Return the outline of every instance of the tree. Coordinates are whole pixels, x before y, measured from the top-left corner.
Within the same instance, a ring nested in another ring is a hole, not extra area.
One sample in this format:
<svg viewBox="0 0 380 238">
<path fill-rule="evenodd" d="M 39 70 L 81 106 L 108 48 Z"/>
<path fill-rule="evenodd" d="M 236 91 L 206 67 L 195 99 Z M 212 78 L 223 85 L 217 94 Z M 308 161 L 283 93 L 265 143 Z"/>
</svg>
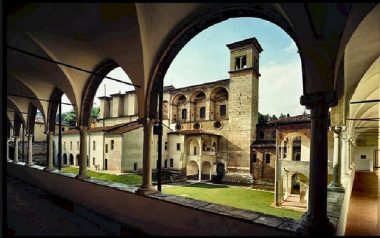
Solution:
<svg viewBox="0 0 380 238">
<path fill-rule="evenodd" d="M 100 107 L 92 107 L 91 114 L 91 119 L 96 120 L 100 113 Z"/>
<path fill-rule="evenodd" d="M 279 117 L 279 119 L 285 118 L 286 117 L 282 112 Z"/>
<path fill-rule="evenodd" d="M 277 120 L 278 119 L 276 115 L 274 114 L 270 117 L 270 121 L 275 120 Z"/>
<path fill-rule="evenodd" d="M 268 122 L 270 118 L 269 114 L 265 115 L 264 115 L 260 113 L 259 112 L 258 120 L 258 124 L 267 124 L 267 122 Z"/>
<path fill-rule="evenodd" d="M 290 117 L 290 115 L 291 114 L 287 113 L 287 117 Z"/>
<path fill-rule="evenodd" d="M 63 122 L 67 124 L 72 125 L 76 123 L 76 115 L 74 110 L 68 112 L 62 113 L 62 118 Z"/>
</svg>

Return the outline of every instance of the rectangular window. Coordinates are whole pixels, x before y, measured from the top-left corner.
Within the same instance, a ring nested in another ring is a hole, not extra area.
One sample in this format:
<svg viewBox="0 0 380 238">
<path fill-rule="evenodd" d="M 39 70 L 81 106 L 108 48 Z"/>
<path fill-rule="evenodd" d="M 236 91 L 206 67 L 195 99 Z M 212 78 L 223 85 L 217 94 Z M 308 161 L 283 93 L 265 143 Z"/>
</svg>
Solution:
<svg viewBox="0 0 380 238">
<path fill-rule="evenodd" d="M 72 142 L 70 140 L 70 150 L 72 150 Z"/>
<path fill-rule="evenodd" d="M 93 157 L 93 165 L 95 165 L 95 157 Z"/>
<path fill-rule="evenodd" d="M 165 150 L 167 150 L 168 144 L 168 142 L 165 142 L 165 148 L 164 146 Z"/>
<path fill-rule="evenodd" d="M 265 161 L 268 165 L 270 162 L 270 154 L 266 154 Z"/>
<path fill-rule="evenodd" d="M 170 167 L 171 167 L 175 166 L 173 164 L 174 161 L 171 157 L 170 160 Z"/>
<path fill-rule="evenodd" d="M 79 141 L 77 141 L 77 150 L 79 150 Z"/>
<path fill-rule="evenodd" d="M 164 168 L 167 168 L 167 160 L 168 162 L 167 158 L 164 162 Z"/>
<path fill-rule="evenodd" d="M 220 116 L 225 116 L 226 114 L 226 105 L 220 105 Z"/>
<path fill-rule="evenodd" d="M 96 148 L 96 141 L 93 141 L 93 150 L 97 149 Z"/>
<path fill-rule="evenodd" d="M 108 144 L 105 144 L 105 153 L 108 153 Z"/>
<path fill-rule="evenodd" d="M 205 107 L 201 107 L 200 110 L 200 118 L 205 118 Z"/>
<path fill-rule="evenodd" d="M 138 167 L 138 163 L 136 162 L 135 161 L 133 168 L 134 171 L 137 171 Z"/>
<path fill-rule="evenodd" d="M 114 140 L 111 140 L 111 148 L 109 149 L 113 150 L 114 148 Z"/>
<path fill-rule="evenodd" d="M 366 159 L 366 155 L 361 155 L 361 159 Z"/>
<path fill-rule="evenodd" d="M 186 119 L 187 117 L 187 109 L 182 109 L 182 119 Z"/>
<path fill-rule="evenodd" d="M 177 143 L 177 151 L 180 151 L 181 149 L 181 144 L 179 143 Z"/>
</svg>

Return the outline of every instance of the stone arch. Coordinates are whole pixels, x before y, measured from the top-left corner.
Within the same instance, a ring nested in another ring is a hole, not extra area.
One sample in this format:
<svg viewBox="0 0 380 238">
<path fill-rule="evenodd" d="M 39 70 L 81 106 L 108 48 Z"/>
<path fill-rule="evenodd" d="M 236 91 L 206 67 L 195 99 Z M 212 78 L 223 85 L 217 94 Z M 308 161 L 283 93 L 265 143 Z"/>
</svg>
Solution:
<svg viewBox="0 0 380 238">
<path fill-rule="evenodd" d="M 74 158 L 73 154 L 70 154 L 69 159 L 69 163 L 70 165 L 74 165 Z"/>
<path fill-rule="evenodd" d="M 82 105 L 80 105 L 79 125 L 88 126 L 90 125 L 90 120 L 91 110 L 96 92 L 104 78 L 108 73 L 119 66 L 114 60 L 108 59 L 98 65 L 94 71 L 96 74 L 91 75 L 87 81 L 82 94 Z"/>
<path fill-rule="evenodd" d="M 204 161 L 202 164 L 201 175 L 201 179 L 204 180 L 211 180 L 212 171 L 212 167 L 210 162 L 208 161 Z"/>
<path fill-rule="evenodd" d="M 291 183 L 290 194 L 296 194 L 300 196 L 300 203 L 301 203 L 305 204 L 307 200 L 308 187 L 309 181 L 307 176 L 302 173 L 297 171 L 298 172 L 294 172 L 291 176 Z"/>
<path fill-rule="evenodd" d="M 194 91 L 190 97 L 190 121 L 195 121 L 204 120 L 205 118 L 206 101 L 207 99 L 206 95 L 204 91 L 199 89 L 199 90 Z M 204 115 L 205 116 L 201 117 L 201 113 L 200 111 L 202 107 L 204 111 Z"/>
<path fill-rule="evenodd" d="M 196 155 L 194 156 L 200 155 L 200 145 L 199 141 L 195 138 L 192 138 L 188 140 L 187 153 L 189 155 Z"/>
<path fill-rule="evenodd" d="M 63 164 L 66 165 L 67 163 L 67 155 L 65 152 L 63 155 Z M 59 158 L 59 152 L 57 155 L 57 158 Z"/>
<path fill-rule="evenodd" d="M 189 160 L 191 161 L 188 161 L 186 168 L 186 177 L 189 179 L 198 179 L 199 173 L 199 167 L 197 162 L 193 160 Z"/>
<path fill-rule="evenodd" d="M 211 102 L 210 109 L 210 119 L 213 120 L 219 120 L 224 119 L 229 116 L 228 115 L 228 100 L 229 94 L 228 90 L 224 87 L 217 87 L 212 90 L 210 97 Z M 225 105 L 225 109 L 226 113 L 225 115 L 221 115 L 221 109 L 222 105 Z"/>
<path fill-rule="evenodd" d="M 184 94 L 180 93 L 174 96 L 171 104 L 172 106 L 172 122 L 174 123 L 183 121 L 182 116 L 181 114 L 183 109 L 186 109 L 187 111 L 187 103 L 188 99 L 187 98 Z"/>
<path fill-rule="evenodd" d="M 154 70 L 152 70 L 148 78 L 152 79 L 148 83 L 147 98 L 145 104 L 148 113 L 147 117 L 156 118 L 157 108 L 158 89 L 161 87 L 163 79 L 169 67 L 173 60 L 182 48 L 196 35 L 202 31 L 213 25 L 221 22 L 230 18 L 243 17 L 257 17 L 268 21 L 276 25 L 286 32 L 293 40 L 299 49 L 299 43 L 294 30 L 288 18 L 280 6 L 276 7 L 272 5 L 260 3 L 249 4 L 243 3 L 238 3 L 234 4 L 223 4 L 204 6 L 200 7 L 191 15 L 181 22 L 182 24 L 170 33 L 167 38 L 168 40 L 161 47 L 154 62 Z M 302 67 L 303 80 L 304 92 L 305 90 L 305 85 L 303 51 L 299 50 Z M 309 34 L 311 33 L 311 27 L 303 30 Z M 212 7 L 213 11 L 210 11 L 210 7 Z"/>
<path fill-rule="evenodd" d="M 50 97 L 50 100 L 48 108 L 48 113 L 47 122 L 48 126 L 47 127 L 48 131 L 55 131 L 56 120 L 56 116 L 59 104 L 58 103 L 58 102 L 61 98 L 63 94 L 63 90 L 62 92 L 59 88 L 55 88 L 52 93 Z"/>
<path fill-rule="evenodd" d="M 29 105 L 28 117 L 27 126 L 27 133 L 30 134 L 34 134 L 35 117 L 37 113 L 37 109 L 31 102 Z"/>
</svg>

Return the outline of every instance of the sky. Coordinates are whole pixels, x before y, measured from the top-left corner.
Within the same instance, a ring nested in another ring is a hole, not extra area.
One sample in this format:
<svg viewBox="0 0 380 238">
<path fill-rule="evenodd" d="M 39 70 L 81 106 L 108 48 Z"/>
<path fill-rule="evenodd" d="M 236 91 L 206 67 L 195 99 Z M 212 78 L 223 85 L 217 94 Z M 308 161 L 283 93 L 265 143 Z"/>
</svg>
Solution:
<svg viewBox="0 0 380 238">
<path fill-rule="evenodd" d="M 298 115 L 303 113 L 305 109 L 299 102 L 302 94 L 302 78 L 301 63 L 297 48 L 293 40 L 279 27 L 274 24 L 264 20 L 256 18 L 232 18 L 212 26 L 201 32 L 188 42 L 175 58 L 169 68 L 164 79 L 164 85 L 172 85 L 176 87 L 182 87 L 225 79 L 229 78 L 229 50 L 225 45 L 251 37 L 256 37 L 264 51 L 260 55 L 259 101 L 259 112 L 263 114 L 278 115 L 281 113 L 293 115 Z M 133 90 L 132 86 L 125 85 L 106 79 L 105 79 L 100 86 L 96 94 L 94 105 L 99 106 L 99 100 L 96 98 L 104 95 L 104 82 L 106 85 L 106 95 Z M 109 73 L 109 76 L 129 82 L 132 82 L 121 68 L 117 68 Z M 65 106 L 62 111 L 71 110 L 70 106 Z M 62 100 L 68 102 L 67 97 Z"/>
</svg>

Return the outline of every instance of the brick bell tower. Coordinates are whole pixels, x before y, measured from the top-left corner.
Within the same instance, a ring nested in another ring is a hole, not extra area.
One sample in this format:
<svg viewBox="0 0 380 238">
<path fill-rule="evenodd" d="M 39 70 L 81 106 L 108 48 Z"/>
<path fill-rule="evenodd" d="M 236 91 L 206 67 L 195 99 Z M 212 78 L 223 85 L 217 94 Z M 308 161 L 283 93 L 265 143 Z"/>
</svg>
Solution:
<svg viewBox="0 0 380 238">
<path fill-rule="evenodd" d="M 228 152 L 227 169 L 230 175 L 250 175 L 250 147 L 256 136 L 256 125 L 258 121 L 258 99 L 259 79 L 260 75 L 259 70 L 259 55 L 263 50 L 255 37 L 239 41 L 227 45 L 230 51 L 230 63 L 229 108 L 229 115 L 230 131 L 228 137 L 229 142 L 228 147 Z"/>
</svg>

